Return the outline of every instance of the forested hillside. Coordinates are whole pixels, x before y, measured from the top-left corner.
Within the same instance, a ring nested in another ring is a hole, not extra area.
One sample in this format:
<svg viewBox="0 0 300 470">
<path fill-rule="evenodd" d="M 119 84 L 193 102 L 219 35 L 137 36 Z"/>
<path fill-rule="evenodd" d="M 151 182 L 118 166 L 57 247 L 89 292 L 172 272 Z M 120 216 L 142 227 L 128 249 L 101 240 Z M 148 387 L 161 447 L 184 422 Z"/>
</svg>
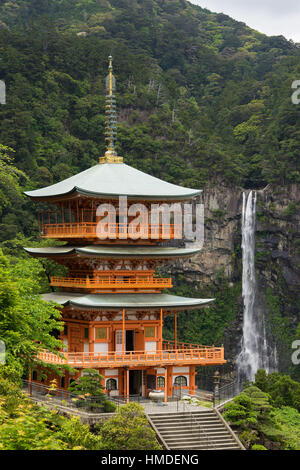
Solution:
<svg viewBox="0 0 300 470">
<path fill-rule="evenodd" d="M 300 46 L 282 37 L 268 37 L 223 14 L 216 14 L 182 0 L 0 0 L 0 79 L 6 82 L 7 101 L 0 109 L 0 241 L 6 254 L 18 258 L 26 256 L 20 247 L 54 242 L 38 239 L 37 216 L 33 204 L 22 195 L 22 191 L 51 184 L 92 166 L 105 151 L 104 77 L 107 73 L 107 57 L 112 53 L 117 84 L 118 119 L 118 151 L 128 164 L 168 181 L 196 188 L 205 187 L 204 196 L 206 226 L 204 251 L 190 263 L 174 265 L 172 271 L 177 293 L 191 296 L 216 297 L 216 301 L 205 314 L 182 314 L 178 329 L 181 340 L 204 344 L 225 343 L 226 357 L 234 361 L 240 344 L 242 315 L 241 280 L 241 243 L 240 224 L 242 188 L 259 190 L 256 263 L 261 298 L 269 324 L 270 336 L 281 358 L 280 370 L 290 370 L 291 344 L 299 335 L 299 233 L 299 192 L 296 186 L 299 182 L 300 107 L 291 103 L 292 82 L 300 78 Z M 54 263 L 42 261 L 47 273 L 42 278 L 42 290 L 46 291 L 47 277 L 60 273 Z M 171 319 L 165 324 L 165 334 L 172 337 L 174 327 Z M 299 378 L 298 368 L 294 367 L 294 376 Z"/>
<path fill-rule="evenodd" d="M 268 37 L 222 14 L 215 14 L 182 0 L 110 0 L 12 0 L 0 2 L 0 78 L 7 83 L 7 104 L 0 106 L 0 143 L 14 149 L 15 166 L 26 174 L 19 182 L 29 188 L 50 184 L 86 168 L 95 163 L 104 151 L 104 80 L 108 54 L 113 53 L 118 89 L 119 123 L 119 152 L 128 163 L 164 179 L 194 187 L 200 187 L 207 182 L 225 181 L 229 185 L 237 185 L 248 188 L 262 188 L 269 183 L 284 184 L 299 180 L 299 155 L 300 133 L 299 129 L 300 107 L 291 104 L 291 82 L 300 77 L 300 48 L 282 37 Z M 15 237 L 19 231 L 28 236 L 36 233 L 35 219 L 28 203 L 13 191 L 7 195 L 2 214 L 2 240 Z"/>
</svg>

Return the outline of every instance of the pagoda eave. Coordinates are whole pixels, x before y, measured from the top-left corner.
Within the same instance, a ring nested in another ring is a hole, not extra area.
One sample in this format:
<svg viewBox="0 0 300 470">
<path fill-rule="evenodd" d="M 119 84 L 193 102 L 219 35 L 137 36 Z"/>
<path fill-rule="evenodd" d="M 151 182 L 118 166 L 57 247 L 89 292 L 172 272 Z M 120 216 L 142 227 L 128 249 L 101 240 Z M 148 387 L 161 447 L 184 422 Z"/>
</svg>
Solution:
<svg viewBox="0 0 300 470">
<path fill-rule="evenodd" d="M 88 257 L 115 258 L 125 259 L 130 258 L 136 258 L 161 259 L 185 257 L 191 257 L 201 252 L 201 249 L 197 248 L 178 248 L 154 246 L 118 246 L 93 245 L 89 246 L 76 247 L 70 246 L 44 247 L 36 248 L 23 248 L 30 255 L 34 257 L 45 257 L 50 258 L 80 256 Z"/>
<path fill-rule="evenodd" d="M 208 305 L 216 299 L 202 299 L 188 298 L 165 294 L 118 294 L 97 294 L 83 295 L 79 293 L 55 292 L 51 293 L 43 294 L 43 300 L 48 301 L 52 301 L 63 306 L 71 305 L 76 308 L 94 310 L 101 310 L 108 309 L 113 310 L 130 309 L 134 310 L 139 309 L 164 309 L 184 310 L 200 308 Z"/>
</svg>

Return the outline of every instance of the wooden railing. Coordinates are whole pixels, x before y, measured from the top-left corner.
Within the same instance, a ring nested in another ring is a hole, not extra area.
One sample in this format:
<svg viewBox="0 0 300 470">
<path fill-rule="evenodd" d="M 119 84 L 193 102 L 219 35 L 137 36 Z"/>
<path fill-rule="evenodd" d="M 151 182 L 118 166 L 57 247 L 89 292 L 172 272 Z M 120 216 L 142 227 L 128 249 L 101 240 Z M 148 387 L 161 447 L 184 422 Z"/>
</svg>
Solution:
<svg viewBox="0 0 300 470">
<path fill-rule="evenodd" d="M 81 223 L 69 223 L 47 224 L 43 225 L 41 236 L 45 238 L 88 238 L 111 239 L 159 239 L 182 239 L 181 228 L 180 224 L 151 224 L 142 226 L 137 230 L 126 224 L 107 224 L 106 231 L 101 232 L 101 227 L 100 224 L 97 230 L 98 223 L 92 222 L 85 222 Z"/>
<path fill-rule="evenodd" d="M 163 351 L 129 351 L 124 353 L 114 352 L 74 353 L 63 353 L 63 358 L 51 352 L 41 352 L 38 357 L 44 362 L 59 365 L 67 364 L 74 367 L 100 367 L 145 366 L 186 364 L 197 365 L 220 365 L 226 362 L 224 359 L 224 348 L 220 347 L 202 347 L 190 349 L 178 349 L 171 351 L 161 350 Z"/>
<path fill-rule="evenodd" d="M 134 277 L 126 279 L 120 279 L 109 277 L 107 279 L 95 278 L 73 278 L 55 277 L 51 277 L 51 286 L 64 287 L 82 288 L 93 289 L 121 289 L 136 288 L 155 289 L 172 288 L 172 278 L 159 278 L 151 277 L 153 278 Z"/>
<path fill-rule="evenodd" d="M 209 346 L 199 345 L 200 344 L 186 343 L 176 342 L 173 340 L 163 340 L 162 347 L 163 350 L 167 350 L 172 351 L 176 349 L 184 350 L 197 349 L 202 348 L 206 348 Z M 215 346 L 211 346 L 209 347 L 213 347 Z"/>
</svg>

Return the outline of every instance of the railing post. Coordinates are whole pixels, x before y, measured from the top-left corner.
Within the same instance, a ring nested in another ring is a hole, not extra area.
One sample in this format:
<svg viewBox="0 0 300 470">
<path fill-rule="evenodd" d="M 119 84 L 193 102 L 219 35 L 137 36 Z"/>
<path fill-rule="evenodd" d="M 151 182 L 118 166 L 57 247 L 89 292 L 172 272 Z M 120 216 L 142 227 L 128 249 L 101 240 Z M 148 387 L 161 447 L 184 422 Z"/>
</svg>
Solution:
<svg viewBox="0 0 300 470">
<path fill-rule="evenodd" d="M 217 398 L 219 395 L 219 390 L 220 378 L 220 374 L 217 370 L 214 375 L 214 385 L 213 402 L 213 407 L 216 407 L 217 399 Z"/>
<path fill-rule="evenodd" d="M 126 368 L 126 392 L 127 400 L 126 400 L 128 404 L 130 402 L 129 395 L 129 368 Z"/>
<path fill-rule="evenodd" d="M 164 402 L 167 403 L 168 399 L 168 395 L 167 380 L 167 369 L 165 366 L 165 375 L 164 373 L 165 381 L 165 393 Z"/>
</svg>

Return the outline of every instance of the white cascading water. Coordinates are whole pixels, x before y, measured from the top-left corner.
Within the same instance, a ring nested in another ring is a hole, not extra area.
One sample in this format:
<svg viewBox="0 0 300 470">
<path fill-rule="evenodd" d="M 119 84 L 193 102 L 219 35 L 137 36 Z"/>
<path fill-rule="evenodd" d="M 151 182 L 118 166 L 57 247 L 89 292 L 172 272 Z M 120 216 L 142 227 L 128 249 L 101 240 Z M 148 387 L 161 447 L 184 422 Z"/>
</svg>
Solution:
<svg viewBox="0 0 300 470">
<path fill-rule="evenodd" d="M 238 356 L 236 361 L 238 377 L 240 384 L 246 380 L 254 381 L 257 370 L 261 368 L 269 372 L 268 348 L 265 329 L 265 325 L 263 311 L 258 307 L 258 303 L 256 297 L 257 291 L 256 286 L 255 263 L 255 236 L 256 214 L 256 205 L 257 197 L 256 192 L 250 191 L 248 197 L 243 192 L 242 229 L 242 247 L 243 259 L 242 290 L 244 307 L 243 316 L 243 334 L 241 342 L 241 351 Z"/>
</svg>

